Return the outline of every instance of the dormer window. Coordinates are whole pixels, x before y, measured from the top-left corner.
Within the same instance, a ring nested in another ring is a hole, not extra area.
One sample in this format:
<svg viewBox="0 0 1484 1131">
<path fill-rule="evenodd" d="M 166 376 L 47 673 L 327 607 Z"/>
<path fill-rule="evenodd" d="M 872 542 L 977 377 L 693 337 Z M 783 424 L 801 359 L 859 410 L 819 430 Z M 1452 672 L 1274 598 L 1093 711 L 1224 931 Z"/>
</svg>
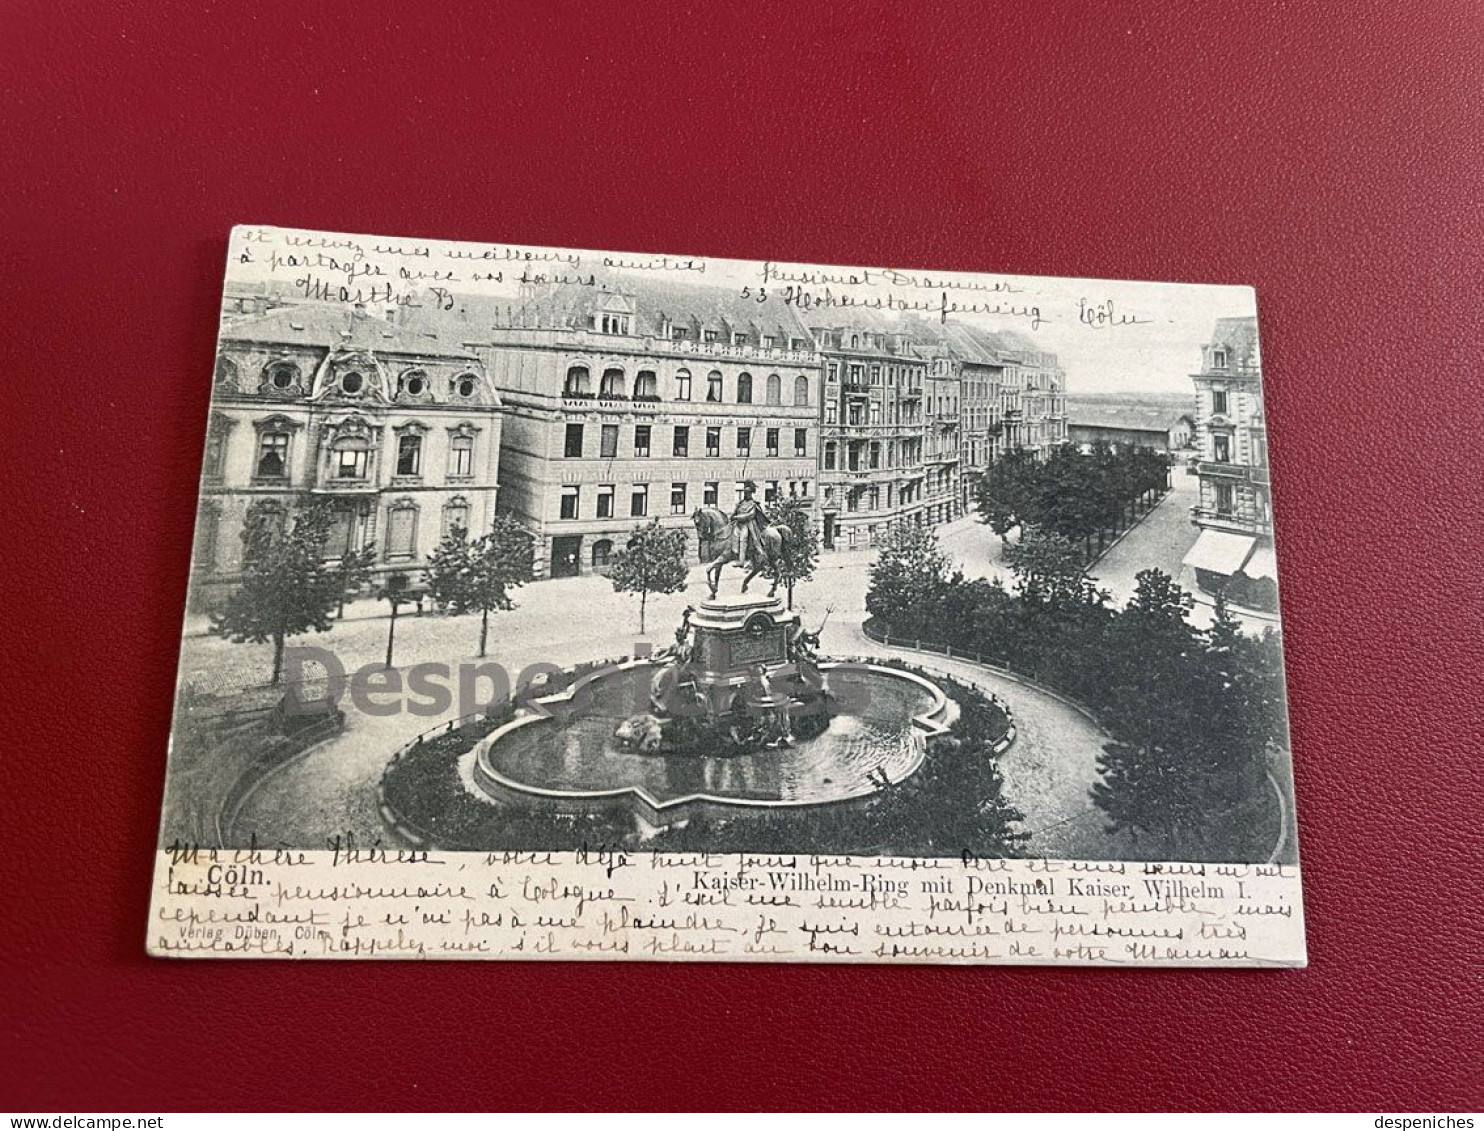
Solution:
<svg viewBox="0 0 1484 1131">
<path fill-rule="evenodd" d="M 340 386 L 343 392 L 350 395 L 360 394 L 364 386 L 364 379 L 360 371 L 352 370 L 343 375 L 340 380 Z"/>
<path fill-rule="evenodd" d="M 719 337 L 719 333 L 714 330 L 705 330 L 703 333 L 703 341 L 707 343 L 714 343 L 718 341 Z"/>
<path fill-rule="evenodd" d="M 1228 366 L 1228 357 L 1226 349 L 1214 348 L 1211 354 L 1211 367 L 1216 370 L 1225 370 Z"/>
<path fill-rule="evenodd" d="M 267 384 L 275 390 L 284 391 L 294 388 L 300 381 L 300 372 L 297 366 L 287 360 L 270 364 L 264 372 Z"/>
<path fill-rule="evenodd" d="M 219 357 L 215 369 L 215 380 L 217 384 L 229 388 L 235 387 L 238 377 L 238 369 L 235 363 L 225 357 Z"/>
<path fill-rule="evenodd" d="M 628 335 L 630 328 L 630 318 L 627 314 L 609 313 L 605 312 L 599 315 L 599 329 L 601 333 L 616 335 Z"/>
<path fill-rule="evenodd" d="M 427 391 L 428 381 L 426 373 L 420 370 L 409 370 L 399 378 L 399 388 L 402 393 L 411 397 L 420 397 Z"/>
<path fill-rule="evenodd" d="M 459 397 L 467 399 L 472 398 L 477 390 L 477 379 L 471 374 L 465 374 L 456 378 L 454 385 L 455 391 Z"/>
</svg>

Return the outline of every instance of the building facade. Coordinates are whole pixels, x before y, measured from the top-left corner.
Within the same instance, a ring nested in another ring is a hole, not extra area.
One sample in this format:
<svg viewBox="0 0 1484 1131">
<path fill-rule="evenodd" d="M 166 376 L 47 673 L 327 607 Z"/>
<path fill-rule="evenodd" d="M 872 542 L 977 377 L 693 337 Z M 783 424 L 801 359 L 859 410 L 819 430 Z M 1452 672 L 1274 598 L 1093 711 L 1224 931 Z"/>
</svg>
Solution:
<svg viewBox="0 0 1484 1131">
<path fill-rule="evenodd" d="M 1193 414 L 1156 406 L 1118 403 L 1106 400 L 1072 403 L 1069 410 L 1068 435 L 1071 442 L 1085 448 L 1102 445 L 1116 450 L 1131 447 L 1147 447 L 1167 454 L 1191 447 L 1195 436 L 1195 419 Z"/>
<path fill-rule="evenodd" d="M 928 466 L 926 462 L 924 401 L 929 364 L 904 326 L 865 312 L 822 310 L 808 319 L 823 369 L 823 391 L 820 424 L 819 504 L 824 549 L 856 549 L 878 544 L 895 523 L 926 524 Z"/>
<path fill-rule="evenodd" d="M 1023 449 L 1042 459 L 1053 448 L 1068 442 L 1065 374 L 1056 355 L 1040 349 L 1035 342 L 1014 331 L 998 331 L 988 336 L 1004 366 L 1001 388 L 1002 451 Z"/>
<path fill-rule="evenodd" d="M 195 552 L 199 593 L 233 582 L 241 568 L 241 534 L 249 508 L 257 505 L 287 518 L 297 503 L 316 499 L 332 506 L 334 518 L 325 558 L 336 561 L 349 550 L 374 549 L 377 575 L 418 570 L 454 524 L 477 532 L 487 527 L 495 512 L 501 425 L 500 400 L 477 356 L 361 312 L 318 306 L 280 306 L 253 317 L 230 309 L 221 333 L 205 454 Z"/>
<path fill-rule="evenodd" d="M 482 333 L 471 325 L 473 341 L 504 401 L 505 423 L 500 462 L 501 505 L 537 535 L 537 576 L 563 577 L 603 571 L 637 525 L 657 517 L 663 526 L 684 531 L 694 553 L 696 539 L 691 515 L 705 505 L 731 512 L 745 481 L 754 481 L 763 504 L 790 496 L 815 500 L 818 482 L 819 356 L 807 331 L 782 303 L 761 307 L 727 290 L 626 277 L 595 286 L 530 287 Z"/>
<path fill-rule="evenodd" d="M 1202 347 L 1201 369 L 1192 376 L 1196 393 L 1196 442 L 1198 453 L 1199 500 L 1192 509 L 1192 521 L 1202 530 L 1185 563 L 1196 570 L 1196 584 L 1209 591 L 1225 593 L 1238 603 L 1261 609 L 1276 604 L 1276 567 L 1272 547 L 1273 523 L 1256 317 L 1218 318 L 1210 341 Z"/>
</svg>

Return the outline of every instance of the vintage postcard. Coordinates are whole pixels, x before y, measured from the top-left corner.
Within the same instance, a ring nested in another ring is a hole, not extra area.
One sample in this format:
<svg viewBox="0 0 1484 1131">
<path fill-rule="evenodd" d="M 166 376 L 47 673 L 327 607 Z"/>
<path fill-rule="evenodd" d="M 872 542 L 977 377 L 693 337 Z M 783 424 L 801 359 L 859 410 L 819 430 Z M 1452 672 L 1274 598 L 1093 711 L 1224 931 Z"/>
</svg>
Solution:
<svg viewBox="0 0 1484 1131">
<path fill-rule="evenodd" d="M 1257 311 L 1251 289 L 709 259 L 238 227 L 230 241 L 212 388 L 147 948 L 158 956 L 600 959 L 1294 966 L 1305 958 Z"/>
</svg>

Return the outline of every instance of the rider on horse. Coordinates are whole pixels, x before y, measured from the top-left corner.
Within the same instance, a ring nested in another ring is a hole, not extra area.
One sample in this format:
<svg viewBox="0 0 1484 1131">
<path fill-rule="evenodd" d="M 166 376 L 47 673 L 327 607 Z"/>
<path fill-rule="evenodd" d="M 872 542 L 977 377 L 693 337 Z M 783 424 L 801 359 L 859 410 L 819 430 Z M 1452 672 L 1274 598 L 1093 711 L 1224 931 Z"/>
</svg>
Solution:
<svg viewBox="0 0 1484 1131">
<path fill-rule="evenodd" d="M 742 496 L 731 514 L 733 537 L 733 551 L 737 561 L 748 568 L 766 566 L 770 560 L 764 537 L 765 530 L 771 523 L 762 506 L 755 500 L 756 484 L 749 479 L 741 487 Z"/>
</svg>

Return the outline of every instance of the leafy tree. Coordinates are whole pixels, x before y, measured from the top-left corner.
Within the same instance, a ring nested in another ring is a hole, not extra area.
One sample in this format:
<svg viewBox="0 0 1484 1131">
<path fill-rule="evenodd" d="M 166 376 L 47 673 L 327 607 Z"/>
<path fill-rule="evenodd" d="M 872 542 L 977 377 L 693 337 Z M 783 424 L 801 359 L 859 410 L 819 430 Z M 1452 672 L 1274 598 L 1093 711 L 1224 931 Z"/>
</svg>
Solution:
<svg viewBox="0 0 1484 1131">
<path fill-rule="evenodd" d="M 795 585 L 813 577 L 819 556 L 819 537 L 813 519 L 809 499 L 800 497 L 791 497 L 770 507 L 773 522 L 785 530 L 784 540 L 778 559 L 767 567 L 766 574 L 770 581 L 782 582 L 786 588 L 788 606 L 791 610 Z"/>
<path fill-rule="evenodd" d="M 652 593 L 674 593 L 684 590 L 687 579 L 686 538 L 682 530 L 668 530 L 660 526 L 658 517 L 645 524 L 636 525 L 624 549 L 615 552 L 610 559 L 608 576 L 616 592 L 638 593 L 640 597 L 640 634 L 644 634 L 648 595 Z"/>
<path fill-rule="evenodd" d="M 980 516 L 1003 541 L 1007 541 L 1009 531 L 1026 519 L 1036 517 L 1034 497 L 1039 475 L 1038 466 L 1033 455 L 1023 449 L 1016 448 L 991 464 L 978 479 L 975 490 Z"/>
<path fill-rule="evenodd" d="M 486 656 L 489 615 L 491 611 L 507 611 L 515 607 L 511 591 L 533 578 L 534 541 L 531 535 L 512 518 L 500 514 L 495 519 L 489 532 L 471 540 L 467 528 L 455 525 L 429 559 L 428 575 L 430 595 L 440 608 L 456 613 L 478 612 L 480 616 L 479 656 Z"/>
<path fill-rule="evenodd" d="M 1018 594 L 1028 602 L 1064 611 L 1075 606 L 1100 606 L 1106 602 L 1107 594 L 1096 587 L 1087 573 L 1081 549 L 1069 537 L 1032 526 L 1025 529 L 1019 543 L 1006 549 L 1005 557 L 1016 577 Z"/>
<path fill-rule="evenodd" d="M 899 524 L 891 529 L 870 571 L 870 585 L 866 598 L 866 612 L 885 621 L 896 630 L 920 633 L 933 627 L 935 606 L 948 577 L 950 562 L 931 528 Z"/>
<path fill-rule="evenodd" d="M 390 669 L 393 665 L 393 655 L 395 626 L 400 606 L 409 599 L 406 595 L 410 586 L 410 578 L 406 572 L 397 572 L 388 575 L 377 595 L 379 599 L 388 601 L 390 609 L 385 666 Z"/>
<path fill-rule="evenodd" d="M 347 587 L 364 579 L 374 558 L 374 550 L 351 552 L 335 563 L 325 561 L 324 550 L 332 522 L 331 507 L 321 502 L 298 507 L 286 527 L 280 525 L 279 513 L 257 503 L 249 510 L 241 536 L 244 548 L 241 583 L 211 615 L 211 631 L 237 643 L 274 643 L 271 686 L 280 684 L 286 638 L 308 632 L 326 632 L 332 625 L 332 617 Z"/>
</svg>

